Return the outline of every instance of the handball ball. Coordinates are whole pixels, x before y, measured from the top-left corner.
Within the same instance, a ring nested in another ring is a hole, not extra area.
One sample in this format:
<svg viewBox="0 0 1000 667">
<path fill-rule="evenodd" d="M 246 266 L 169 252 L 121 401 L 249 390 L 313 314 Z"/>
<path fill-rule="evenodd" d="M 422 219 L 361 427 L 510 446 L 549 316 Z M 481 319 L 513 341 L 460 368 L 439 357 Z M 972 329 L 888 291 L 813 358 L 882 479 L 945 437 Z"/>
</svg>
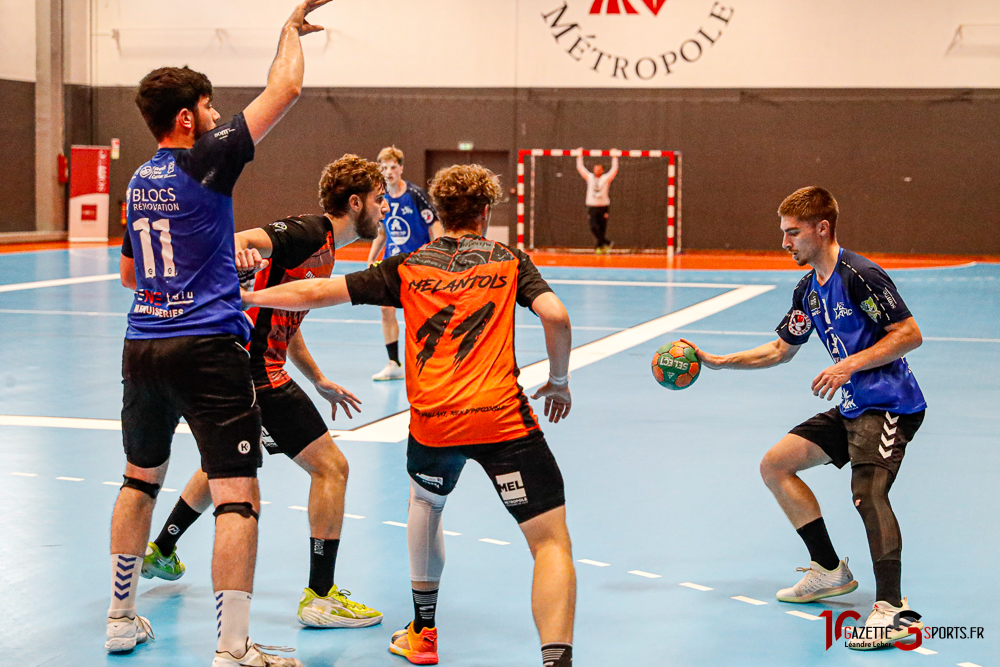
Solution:
<svg viewBox="0 0 1000 667">
<path fill-rule="evenodd" d="M 672 390 L 684 389 L 694 383 L 700 372 L 700 364 L 695 350 L 689 345 L 680 341 L 674 341 L 657 349 L 652 361 L 652 370 L 654 377 L 660 385 Z"/>
</svg>

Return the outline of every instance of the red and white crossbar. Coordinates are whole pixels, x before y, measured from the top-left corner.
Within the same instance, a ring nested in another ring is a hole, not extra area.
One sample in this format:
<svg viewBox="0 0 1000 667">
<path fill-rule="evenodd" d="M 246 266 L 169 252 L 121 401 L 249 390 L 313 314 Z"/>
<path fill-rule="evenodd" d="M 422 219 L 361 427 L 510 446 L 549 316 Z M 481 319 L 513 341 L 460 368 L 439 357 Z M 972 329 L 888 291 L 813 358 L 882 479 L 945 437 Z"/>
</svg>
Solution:
<svg viewBox="0 0 1000 667">
<path fill-rule="evenodd" d="M 581 154 L 586 157 L 598 157 L 667 158 L 669 162 L 668 175 L 667 247 L 668 259 L 673 259 L 677 228 L 677 215 L 678 175 L 681 153 L 677 151 L 655 150 L 581 149 L 520 149 L 518 153 L 517 180 L 517 248 L 524 250 L 525 214 L 524 196 L 525 158 L 547 156 L 568 156 L 575 157 Z"/>
</svg>

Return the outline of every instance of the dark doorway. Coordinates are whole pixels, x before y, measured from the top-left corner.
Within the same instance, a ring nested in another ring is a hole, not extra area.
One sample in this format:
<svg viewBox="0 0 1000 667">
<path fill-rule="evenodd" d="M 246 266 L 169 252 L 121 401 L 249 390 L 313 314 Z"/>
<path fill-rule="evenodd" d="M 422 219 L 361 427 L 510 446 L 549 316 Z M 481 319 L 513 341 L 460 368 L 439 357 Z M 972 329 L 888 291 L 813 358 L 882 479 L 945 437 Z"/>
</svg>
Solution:
<svg viewBox="0 0 1000 667">
<path fill-rule="evenodd" d="M 504 227 L 508 229 L 510 242 L 517 242 L 514 232 L 516 219 L 516 175 L 511 164 L 510 153 L 506 151 L 428 151 L 426 153 L 425 167 L 428 180 L 440 169 L 457 164 L 479 164 L 498 174 L 507 197 L 505 201 L 500 202 L 494 207 L 490 225 L 494 229 Z"/>
</svg>

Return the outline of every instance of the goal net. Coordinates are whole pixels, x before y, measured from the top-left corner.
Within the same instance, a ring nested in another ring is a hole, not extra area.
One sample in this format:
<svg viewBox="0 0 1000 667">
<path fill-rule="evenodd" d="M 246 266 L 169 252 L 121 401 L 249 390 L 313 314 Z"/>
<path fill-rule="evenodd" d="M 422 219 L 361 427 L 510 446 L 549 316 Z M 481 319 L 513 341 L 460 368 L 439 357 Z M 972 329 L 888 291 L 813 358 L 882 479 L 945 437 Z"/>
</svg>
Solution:
<svg viewBox="0 0 1000 667">
<path fill-rule="evenodd" d="M 592 173 L 596 164 L 602 164 L 606 173 L 610 170 L 613 156 L 619 157 L 619 170 L 610 187 L 609 221 L 606 234 L 614 243 L 615 251 L 665 251 L 670 255 L 680 250 L 681 202 L 681 153 L 676 151 L 650 150 L 607 150 L 583 149 L 584 165 Z M 587 183 L 577 172 L 576 159 L 580 151 L 559 149 L 533 149 L 519 151 L 518 176 L 518 248 L 561 248 L 573 250 L 593 250 L 596 239 L 590 229 L 585 201 Z"/>
</svg>

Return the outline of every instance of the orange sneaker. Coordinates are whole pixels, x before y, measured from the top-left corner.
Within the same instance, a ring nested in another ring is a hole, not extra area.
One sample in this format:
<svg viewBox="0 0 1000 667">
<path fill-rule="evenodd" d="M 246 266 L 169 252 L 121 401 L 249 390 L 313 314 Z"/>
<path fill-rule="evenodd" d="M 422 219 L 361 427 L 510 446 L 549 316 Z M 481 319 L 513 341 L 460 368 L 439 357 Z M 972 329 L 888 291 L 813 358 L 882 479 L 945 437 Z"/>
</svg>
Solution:
<svg viewBox="0 0 1000 667">
<path fill-rule="evenodd" d="M 411 663 L 421 665 L 430 665 L 438 663 L 437 641 L 437 633 L 436 628 L 425 628 L 418 633 L 413 631 L 412 621 L 407 627 L 394 633 L 389 648 L 391 653 L 405 657 Z"/>
</svg>

